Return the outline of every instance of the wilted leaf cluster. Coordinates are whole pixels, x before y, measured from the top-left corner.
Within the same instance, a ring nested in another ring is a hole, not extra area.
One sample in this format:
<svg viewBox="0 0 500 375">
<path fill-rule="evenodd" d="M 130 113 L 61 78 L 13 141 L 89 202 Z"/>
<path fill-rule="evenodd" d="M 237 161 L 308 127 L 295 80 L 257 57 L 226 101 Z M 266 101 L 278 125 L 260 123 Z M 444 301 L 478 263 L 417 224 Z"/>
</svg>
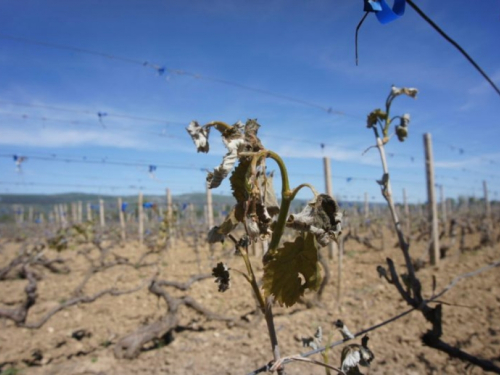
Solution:
<svg viewBox="0 0 500 375">
<path fill-rule="evenodd" d="M 403 142 L 408 137 L 408 128 L 410 120 L 410 114 L 405 114 L 391 118 L 389 116 L 390 110 L 393 100 L 400 95 L 406 95 L 412 98 L 417 98 L 418 90 L 414 88 L 405 88 L 407 87 L 400 88 L 393 86 L 386 100 L 386 106 L 385 111 L 379 108 L 374 110 L 367 117 L 367 127 L 378 131 L 377 125 L 379 126 L 383 136 L 384 143 L 388 142 L 389 140 L 388 132 L 393 120 L 399 117 L 400 123 L 395 126 L 395 133 L 397 136 L 399 141 Z"/>
<path fill-rule="evenodd" d="M 348 345 L 343 348 L 341 356 L 341 370 L 347 375 L 358 375 L 362 374 L 359 369 L 359 366 L 369 367 L 374 358 L 374 355 L 367 345 L 369 339 L 367 335 L 362 338 L 362 345 L 354 344 Z"/>
<path fill-rule="evenodd" d="M 337 240 L 341 232 L 342 213 L 334 199 L 328 195 L 315 193 L 315 198 L 309 202 L 301 213 L 287 217 L 285 212 L 275 221 L 281 210 L 273 185 L 273 173 L 267 173 L 266 158 L 271 157 L 278 161 L 279 157 L 264 148 L 258 136 L 259 124 L 254 120 L 249 120 L 244 124 L 240 122 L 230 125 L 220 122 L 214 122 L 201 126 L 196 122 L 191 122 L 187 128 L 199 152 L 209 152 L 209 130 L 213 127 L 220 132 L 224 144 L 227 150 L 220 165 L 207 173 L 208 188 L 215 188 L 232 172 L 230 179 L 231 189 L 236 202 L 223 223 L 210 229 L 208 235 L 208 243 L 222 242 L 240 224 L 244 227 L 247 244 L 260 240 L 272 239 L 275 245 L 264 256 L 264 273 L 262 286 L 265 296 L 273 295 L 278 303 L 290 306 L 297 302 L 306 289 L 318 290 L 321 282 L 321 273 L 318 258 L 319 248 Z M 285 243 L 279 246 L 279 238 L 285 225 L 299 232 L 294 241 Z M 273 236 L 279 221 L 280 230 L 277 236 Z M 222 275 L 223 269 L 218 265 L 218 277 Z"/>
<path fill-rule="evenodd" d="M 220 292 L 224 292 L 230 288 L 230 278 L 229 269 L 224 263 L 220 262 L 212 270 L 212 276 L 216 277 L 215 281 L 218 285 L 218 291 Z"/>
<path fill-rule="evenodd" d="M 259 163 L 252 164 L 252 157 L 240 155 L 245 152 L 257 152 L 265 151 L 257 134 L 260 127 L 256 120 L 249 119 L 245 124 L 238 122 L 231 126 L 217 122 L 201 126 L 196 122 L 191 122 L 187 129 L 199 151 L 208 153 L 209 147 L 208 139 L 210 127 L 215 127 L 221 134 L 222 140 L 228 151 L 224 156 L 221 164 L 207 174 L 207 180 L 209 188 L 217 188 L 225 177 L 235 168 L 230 178 L 230 182 L 233 195 L 236 199 L 236 203 L 221 225 L 210 229 L 207 240 L 211 243 L 223 242 L 226 236 L 235 229 L 239 222 L 243 224 L 250 239 L 254 241 L 260 238 L 267 239 L 272 233 L 271 225 L 273 217 L 279 213 L 279 205 L 273 187 L 273 174 L 266 174 L 265 154 L 260 158 Z"/>
</svg>

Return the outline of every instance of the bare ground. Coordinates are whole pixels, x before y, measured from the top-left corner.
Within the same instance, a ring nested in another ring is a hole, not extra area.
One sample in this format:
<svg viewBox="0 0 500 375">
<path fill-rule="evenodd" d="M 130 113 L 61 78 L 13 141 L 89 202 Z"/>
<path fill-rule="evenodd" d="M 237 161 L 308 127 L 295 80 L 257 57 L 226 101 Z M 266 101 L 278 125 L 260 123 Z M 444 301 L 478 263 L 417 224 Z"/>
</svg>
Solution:
<svg viewBox="0 0 500 375">
<path fill-rule="evenodd" d="M 159 258 L 155 253 L 147 258 L 158 265 L 140 268 L 117 266 L 94 274 L 83 288 L 83 295 L 91 295 L 111 286 L 123 290 L 143 286 L 139 291 L 121 296 L 103 296 L 92 303 L 75 305 L 56 314 L 39 329 L 18 328 L 12 321 L 0 319 L 0 373 L 19 374 L 245 374 L 269 362 L 272 358 L 265 321 L 254 314 L 247 315 L 251 327 L 239 327 L 229 323 L 213 321 L 185 307 L 180 307 L 178 328 L 172 335 L 145 347 L 137 359 L 115 359 L 113 348 L 118 339 L 144 325 L 158 321 L 166 312 L 166 303 L 148 291 L 147 284 L 157 271 L 159 279 L 186 281 L 193 275 L 209 272 L 220 259 L 234 269 L 245 270 L 242 260 L 232 254 L 229 246 L 217 249 L 214 260 L 209 258 L 207 249 L 203 249 L 198 263 L 194 251 L 187 245 L 179 242 Z M 308 308 L 302 303 L 288 309 L 275 307 L 275 319 L 282 356 L 307 351 L 293 336 L 311 336 L 320 324 L 324 333 L 323 344 L 342 338 L 331 323 L 341 318 L 353 332 L 372 326 L 408 309 L 393 286 L 378 277 L 376 266 L 385 264 L 385 257 L 393 258 L 399 270 L 403 270 L 400 250 L 387 246 L 384 251 L 368 250 L 355 242 L 347 242 L 344 258 L 341 301 L 337 301 L 337 260 L 330 260 L 331 280 L 324 293 L 320 306 Z M 443 340 L 474 355 L 500 363 L 500 269 L 496 268 L 477 276 L 464 280 L 442 297 L 444 330 Z M 416 311 L 397 321 L 370 333 L 369 345 L 375 355 L 369 374 L 481 374 L 481 370 L 426 347 L 421 342 L 420 337 L 429 327 L 420 312 Z M 85 277 L 89 267 L 89 261 L 74 249 L 58 253 L 48 249 L 44 254 L 49 258 L 62 256 L 72 271 L 68 274 L 55 274 L 42 269 L 43 279 L 38 282 L 38 300 L 29 313 L 27 322 L 35 322 L 51 309 L 72 298 L 72 293 Z M 231 272 L 232 286 L 226 293 L 219 293 L 212 278 L 195 283 L 189 291 L 169 290 L 176 296 L 188 295 L 215 313 L 238 319 L 256 308 L 248 283 L 235 272 Z M 432 275 L 436 276 L 438 292 L 456 276 L 479 268 L 500 258 L 499 246 L 460 254 L 455 250 L 437 267 L 427 267 L 418 272 L 427 298 L 432 294 Z M 0 280 L 0 306 L 13 308 L 23 302 L 27 279 Z M 115 245 L 111 251 L 135 262 L 143 252 L 137 243 L 131 242 L 125 245 Z M 4 240 L 0 248 L 0 269 L 13 259 L 22 244 Z M 292 363 L 286 367 L 287 374 L 325 374 L 324 368 L 301 363 Z M 330 364 L 339 366 L 341 347 L 335 347 L 328 354 Z M 410 251 L 417 256 L 422 253 L 422 245 Z M 253 264 L 261 272 L 260 260 L 253 258 Z M 78 341 L 73 335 L 80 330 L 83 336 Z M 312 300 L 313 294 L 307 294 L 305 299 Z M 468 241 L 478 241 L 469 235 Z"/>
</svg>

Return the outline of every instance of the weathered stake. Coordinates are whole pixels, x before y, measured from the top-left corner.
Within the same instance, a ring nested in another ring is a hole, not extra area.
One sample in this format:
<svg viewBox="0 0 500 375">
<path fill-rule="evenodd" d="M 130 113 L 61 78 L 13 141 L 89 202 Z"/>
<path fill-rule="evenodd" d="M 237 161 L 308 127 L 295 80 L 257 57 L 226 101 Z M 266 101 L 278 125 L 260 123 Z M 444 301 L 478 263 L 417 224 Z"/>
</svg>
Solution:
<svg viewBox="0 0 500 375">
<path fill-rule="evenodd" d="M 333 198 L 332 180 L 331 173 L 331 169 L 330 160 L 328 157 L 324 157 L 323 160 L 324 169 L 325 185 L 325 190 L 327 194 Z M 338 251 L 336 244 L 335 245 L 332 240 L 328 246 L 328 255 L 329 259 L 334 259 Z"/>
<path fill-rule="evenodd" d="M 104 203 L 103 199 L 100 199 L 99 202 L 99 207 L 100 221 L 100 225 L 103 229 L 105 226 L 105 216 L 104 207 Z"/>
<path fill-rule="evenodd" d="M 424 136 L 425 160 L 426 168 L 426 174 L 428 198 L 428 210 L 429 220 L 431 224 L 430 230 L 431 232 L 431 237 L 430 260 L 432 265 L 436 265 L 439 263 L 440 255 L 439 239 L 438 220 L 437 208 L 435 190 L 434 170 L 432 146 L 432 139 L 430 133 L 425 133 Z"/>
<path fill-rule="evenodd" d="M 120 196 L 118 199 L 118 206 L 119 216 L 121 231 L 121 236 L 123 241 L 127 240 L 126 239 L 125 222 L 124 213 L 122 209 L 122 199 Z"/>
<path fill-rule="evenodd" d="M 488 195 L 488 189 L 486 180 L 483 180 L 483 189 L 484 195 L 485 207 L 486 219 L 489 221 L 491 221 L 491 207 Z"/>
</svg>

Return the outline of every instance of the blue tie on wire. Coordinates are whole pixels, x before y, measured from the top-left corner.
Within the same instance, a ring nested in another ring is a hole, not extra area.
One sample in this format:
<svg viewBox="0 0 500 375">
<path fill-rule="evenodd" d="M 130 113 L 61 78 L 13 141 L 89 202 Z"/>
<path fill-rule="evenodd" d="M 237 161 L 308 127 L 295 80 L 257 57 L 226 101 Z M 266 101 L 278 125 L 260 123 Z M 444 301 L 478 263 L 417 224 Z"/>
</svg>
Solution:
<svg viewBox="0 0 500 375">
<path fill-rule="evenodd" d="M 156 171 L 157 167 L 154 165 L 149 165 L 149 173 L 154 173 L 152 172 Z"/>
<path fill-rule="evenodd" d="M 406 0 L 394 0 L 392 8 L 387 4 L 385 0 L 364 0 L 364 11 L 369 12 L 375 12 L 376 16 L 380 23 L 385 24 L 389 23 L 395 20 L 404 15 L 405 9 Z"/>
<path fill-rule="evenodd" d="M 128 208 L 128 204 L 127 202 L 123 202 L 121 206 L 121 210 L 122 212 L 126 212 L 127 206 Z"/>
<path fill-rule="evenodd" d="M 153 207 L 153 203 L 149 202 L 145 202 L 144 204 L 143 202 L 143 207 L 146 208 L 151 208 Z"/>
</svg>

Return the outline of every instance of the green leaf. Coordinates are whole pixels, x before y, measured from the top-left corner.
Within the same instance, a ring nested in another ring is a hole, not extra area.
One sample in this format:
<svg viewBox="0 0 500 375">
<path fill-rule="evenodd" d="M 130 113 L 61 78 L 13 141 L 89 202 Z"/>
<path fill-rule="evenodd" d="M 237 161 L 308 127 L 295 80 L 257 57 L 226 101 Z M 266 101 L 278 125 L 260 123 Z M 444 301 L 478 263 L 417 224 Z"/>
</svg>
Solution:
<svg viewBox="0 0 500 375">
<path fill-rule="evenodd" d="M 263 287 L 266 296 L 273 295 L 280 304 L 284 304 L 288 307 L 294 305 L 303 294 L 306 289 L 314 290 L 318 290 L 321 283 L 321 278 L 320 269 L 318 261 L 318 249 L 314 235 L 308 233 L 305 238 L 301 236 L 297 237 L 294 242 L 285 242 L 283 247 L 277 250 L 266 264 L 264 270 Z"/>
</svg>

